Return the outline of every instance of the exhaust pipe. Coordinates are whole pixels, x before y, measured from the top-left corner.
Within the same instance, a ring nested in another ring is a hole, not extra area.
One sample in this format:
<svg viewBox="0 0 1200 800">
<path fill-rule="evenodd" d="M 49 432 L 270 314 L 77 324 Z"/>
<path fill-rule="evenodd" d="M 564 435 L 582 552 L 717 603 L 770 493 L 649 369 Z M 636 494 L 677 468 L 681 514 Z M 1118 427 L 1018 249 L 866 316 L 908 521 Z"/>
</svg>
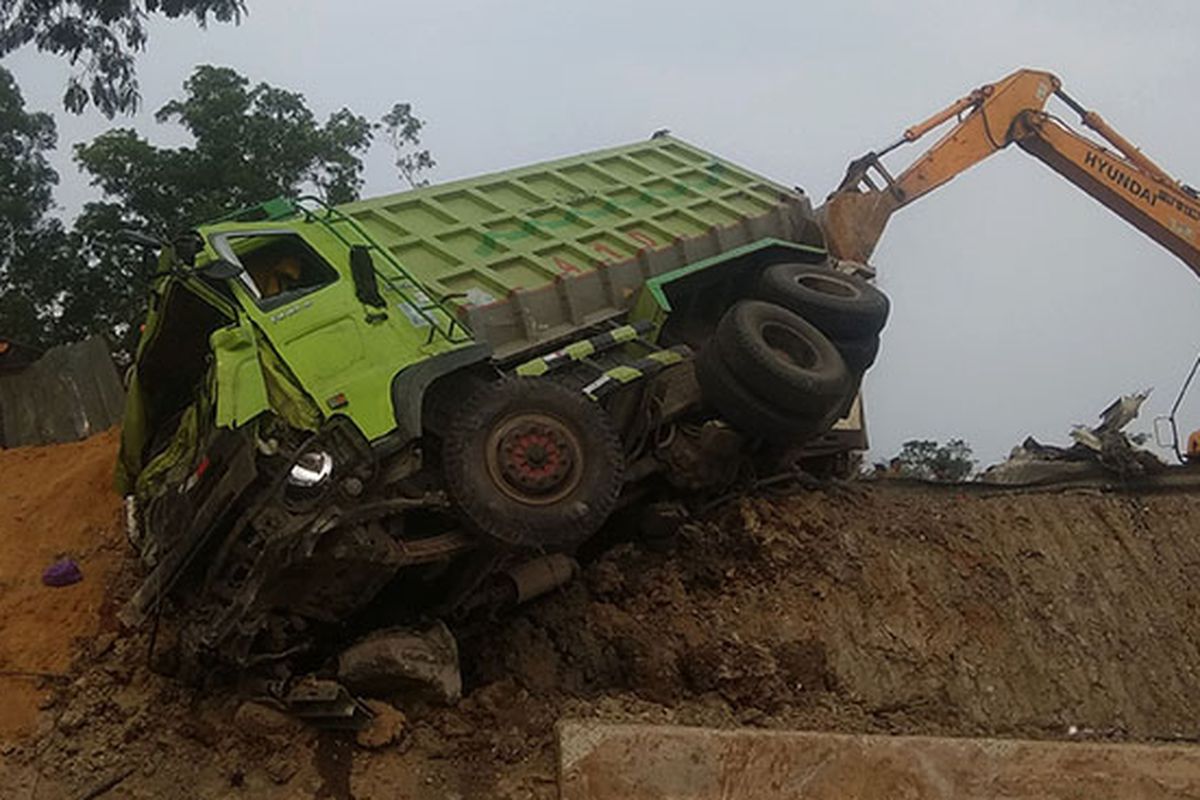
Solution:
<svg viewBox="0 0 1200 800">
<path fill-rule="evenodd" d="M 505 604 L 520 605 L 541 596 L 570 582 L 579 571 L 578 563 L 572 558 L 564 554 L 552 554 L 529 561 L 505 571 L 504 576 L 508 582 L 508 590 Z"/>
</svg>

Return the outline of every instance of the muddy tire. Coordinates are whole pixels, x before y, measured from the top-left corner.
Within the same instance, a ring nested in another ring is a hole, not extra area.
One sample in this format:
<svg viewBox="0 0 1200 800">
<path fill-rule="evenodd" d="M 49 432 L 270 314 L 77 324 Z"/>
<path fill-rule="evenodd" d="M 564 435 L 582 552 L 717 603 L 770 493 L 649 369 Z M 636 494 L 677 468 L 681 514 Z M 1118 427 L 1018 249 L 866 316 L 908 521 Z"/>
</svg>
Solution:
<svg viewBox="0 0 1200 800">
<path fill-rule="evenodd" d="M 756 292 L 757 296 L 795 312 L 833 339 L 861 339 L 879 334 L 886 323 L 890 309 L 890 302 L 885 294 L 863 279 L 821 265 L 784 263 L 768 267 L 760 277 Z"/>
<path fill-rule="evenodd" d="M 510 378 L 481 387 L 452 418 L 444 439 L 443 464 L 448 491 L 470 529 L 502 545 L 536 548 L 547 551 L 571 549 L 595 533 L 614 509 L 623 482 L 624 460 L 620 441 L 604 409 L 581 394 L 548 380 L 531 378 Z"/>
<path fill-rule="evenodd" d="M 819 433 L 824 420 L 830 410 L 799 411 L 795 409 L 784 410 L 755 394 L 738 379 L 724 362 L 714 342 L 702 349 L 696 357 L 694 364 L 696 377 L 706 404 L 716 411 L 733 427 L 747 436 L 766 439 L 782 439 L 792 443 L 801 441 Z"/>
<path fill-rule="evenodd" d="M 835 340 L 834 344 L 845 362 L 847 368 L 852 375 L 860 377 L 875 363 L 880 347 L 880 341 L 878 335 L 859 339 L 851 339 Z"/>
<path fill-rule="evenodd" d="M 736 303 L 719 321 L 715 339 L 723 363 L 736 378 L 758 397 L 769 398 L 771 404 L 787 413 L 803 417 L 822 416 L 845 396 L 851 385 L 851 377 L 837 349 L 818 329 L 787 309 L 767 302 L 751 300 Z"/>
</svg>

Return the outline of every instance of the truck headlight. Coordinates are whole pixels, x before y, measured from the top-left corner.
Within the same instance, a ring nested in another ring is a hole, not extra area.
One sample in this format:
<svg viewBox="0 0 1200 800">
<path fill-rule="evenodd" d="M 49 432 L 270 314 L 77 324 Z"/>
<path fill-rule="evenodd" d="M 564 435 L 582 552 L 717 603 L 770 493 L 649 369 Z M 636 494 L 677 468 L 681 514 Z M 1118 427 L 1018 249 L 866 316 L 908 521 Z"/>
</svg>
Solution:
<svg viewBox="0 0 1200 800">
<path fill-rule="evenodd" d="M 329 454 L 322 451 L 311 451 L 301 455 L 290 470 L 287 481 L 290 485 L 303 488 L 309 488 L 321 485 L 332 475 L 334 460 Z"/>
</svg>

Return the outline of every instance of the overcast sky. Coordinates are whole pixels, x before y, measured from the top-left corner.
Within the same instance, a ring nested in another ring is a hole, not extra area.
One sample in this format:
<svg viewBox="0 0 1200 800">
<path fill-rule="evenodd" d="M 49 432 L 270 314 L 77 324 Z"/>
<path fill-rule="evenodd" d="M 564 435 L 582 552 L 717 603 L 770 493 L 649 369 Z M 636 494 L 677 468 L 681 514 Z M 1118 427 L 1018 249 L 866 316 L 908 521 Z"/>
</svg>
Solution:
<svg viewBox="0 0 1200 800">
<path fill-rule="evenodd" d="M 151 119 L 198 63 L 229 65 L 251 78 L 302 92 L 321 115 L 343 107 L 376 118 L 398 100 L 410 101 L 429 123 L 425 137 L 438 162 L 436 182 L 642 139 L 660 128 L 785 184 L 802 186 L 818 202 L 836 185 L 849 159 L 892 140 L 909 125 L 976 87 L 1026 65 L 1055 71 L 1075 98 L 1093 108 L 1176 177 L 1200 185 L 1200 105 L 1196 101 L 1200 4 L 1192 0 L 1054 2 L 1050 0 L 967 1 L 708 2 L 526 0 L 522 2 L 249 0 L 250 14 L 239 27 L 214 25 L 203 33 L 189 22 L 155 23 L 139 68 L 145 111 L 112 124 L 93 111 L 75 118 L 58 110 L 68 67 L 28 49 L 6 59 L 32 108 L 54 111 L 60 127 L 60 203 L 68 216 L 93 194 L 69 160 L 70 146 L 115 125 L 135 127 L 160 144 L 178 144 L 181 135 Z M 894 308 L 880 357 L 866 384 L 873 458 L 887 457 L 909 438 L 965 437 L 984 461 L 998 459 L 1027 435 L 1062 443 L 1072 422 L 1089 422 L 1116 395 L 1152 386 L 1156 390 L 1134 429 L 1149 430 L 1151 417 L 1167 410 L 1200 344 L 1200 281 L 1178 260 L 1015 146 L 895 216 L 873 259 Z M 379 145 L 368 159 L 366 194 L 398 189 L 386 149 Z M 1200 387 L 1181 424 L 1200 427 Z M 911 147 L 889 158 L 897 171 L 920 151 Z"/>
</svg>

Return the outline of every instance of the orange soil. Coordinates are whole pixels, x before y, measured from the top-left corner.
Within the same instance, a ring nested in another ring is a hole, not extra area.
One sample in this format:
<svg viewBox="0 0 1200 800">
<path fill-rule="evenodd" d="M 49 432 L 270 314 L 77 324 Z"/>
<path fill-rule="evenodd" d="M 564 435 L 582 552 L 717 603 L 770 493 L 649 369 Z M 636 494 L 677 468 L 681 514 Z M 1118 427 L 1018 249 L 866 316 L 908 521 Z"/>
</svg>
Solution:
<svg viewBox="0 0 1200 800">
<path fill-rule="evenodd" d="M 111 486 L 120 429 L 113 429 L 81 442 L 63 445 L 0 450 L 0 697 L 0 741 L 31 733 L 37 724 L 38 708 L 47 696 L 48 682 L 19 672 L 65 674 L 74 656 L 74 640 L 115 628 L 115 620 L 101 620 L 107 584 L 125 556 L 121 517 L 121 501 Z M 58 589 L 41 584 L 41 571 L 60 556 L 70 556 L 78 562 L 85 578 L 79 583 Z"/>
</svg>

